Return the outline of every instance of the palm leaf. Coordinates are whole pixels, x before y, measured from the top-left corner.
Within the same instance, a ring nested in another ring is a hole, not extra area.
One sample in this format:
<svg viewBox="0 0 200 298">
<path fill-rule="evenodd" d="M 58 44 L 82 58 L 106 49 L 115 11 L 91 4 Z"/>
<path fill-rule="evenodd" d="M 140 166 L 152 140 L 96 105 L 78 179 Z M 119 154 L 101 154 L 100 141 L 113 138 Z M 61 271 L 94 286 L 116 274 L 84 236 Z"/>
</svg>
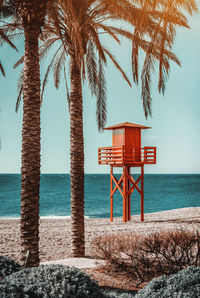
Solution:
<svg viewBox="0 0 200 298">
<path fill-rule="evenodd" d="M 2 64 L 0 61 L 0 70 L 3 76 L 5 76 L 5 72 Z"/>
<path fill-rule="evenodd" d="M 41 98 L 40 100 L 41 104 L 42 104 L 44 92 L 46 85 L 48 81 L 48 77 L 51 70 L 53 66 L 53 64 L 55 60 L 57 55 L 61 49 L 62 47 L 60 46 L 57 50 L 52 59 L 49 65 L 48 66 L 47 71 L 46 71 L 42 85 Z"/>
<path fill-rule="evenodd" d="M 62 52 L 58 58 L 58 54 L 54 65 L 54 79 L 55 87 L 58 89 L 60 81 L 60 75 L 62 68 L 63 64 L 64 66 L 65 60 L 65 49 L 62 49 Z"/>
<path fill-rule="evenodd" d="M 1 28 L 0 30 L 0 38 L 7 43 L 14 49 L 18 52 L 17 48 L 16 47 L 9 39 L 5 34 Z"/>
<path fill-rule="evenodd" d="M 104 50 L 105 52 L 109 57 L 116 67 L 121 73 L 124 79 L 126 80 L 130 87 L 132 87 L 132 86 L 128 78 L 123 70 L 118 63 L 113 55 L 104 47 Z"/>
<path fill-rule="evenodd" d="M 154 70 L 154 62 L 151 54 L 147 54 L 145 59 L 142 71 L 141 79 L 142 81 L 142 98 L 143 106 L 146 118 L 147 118 L 149 114 L 151 117 L 152 113 L 152 109 L 151 105 L 152 101 L 151 94 L 151 77 L 152 73 Z"/>
<path fill-rule="evenodd" d="M 19 76 L 18 81 L 17 87 L 18 95 L 16 103 L 15 111 L 18 112 L 22 98 L 23 86 L 24 74 L 24 70 L 23 68 Z"/>
<path fill-rule="evenodd" d="M 67 96 L 68 106 L 69 109 L 70 101 L 70 94 L 67 81 L 66 71 L 65 64 L 64 66 L 64 74 L 65 84 Z"/>
<path fill-rule="evenodd" d="M 86 55 L 86 59 L 87 75 L 88 82 L 92 95 L 96 94 L 98 83 L 97 66 L 95 54 L 94 49 L 94 47 L 91 41 L 89 41 Z"/>
<path fill-rule="evenodd" d="M 103 63 L 104 63 L 101 57 L 99 57 L 99 70 L 98 74 L 99 82 L 97 96 L 96 112 L 98 129 L 100 131 L 102 131 L 106 124 L 107 114 L 107 109 L 106 104 L 107 100 L 106 91 L 106 83 L 104 74 Z"/>
</svg>

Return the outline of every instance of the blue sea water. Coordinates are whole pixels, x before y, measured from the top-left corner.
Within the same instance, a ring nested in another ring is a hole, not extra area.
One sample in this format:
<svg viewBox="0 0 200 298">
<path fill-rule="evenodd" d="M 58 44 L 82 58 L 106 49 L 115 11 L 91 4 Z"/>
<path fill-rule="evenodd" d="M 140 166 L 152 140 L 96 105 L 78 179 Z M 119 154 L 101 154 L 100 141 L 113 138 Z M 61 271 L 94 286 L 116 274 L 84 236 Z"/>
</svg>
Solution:
<svg viewBox="0 0 200 298">
<path fill-rule="evenodd" d="M 146 174 L 144 178 L 144 205 L 145 213 L 155 212 L 179 208 L 200 206 L 200 175 L 195 175 L 183 174 L 179 175 L 175 174 Z M 70 216 L 70 175 L 66 174 L 41 174 L 40 201 L 40 216 Z M 85 215 L 89 217 L 106 218 L 110 216 L 110 178 L 108 174 L 85 174 Z M 20 175 L 16 174 L 0 174 L 0 217 L 20 217 Z M 140 197 L 136 190 L 132 194 L 131 210 L 132 214 L 140 214 Z M 122 216 L 122 198 L 120 193 L 116 192 L 114 196 L 114 216 Z M 137 180 L 137 174 L 133 177 Z"/>
</svg>

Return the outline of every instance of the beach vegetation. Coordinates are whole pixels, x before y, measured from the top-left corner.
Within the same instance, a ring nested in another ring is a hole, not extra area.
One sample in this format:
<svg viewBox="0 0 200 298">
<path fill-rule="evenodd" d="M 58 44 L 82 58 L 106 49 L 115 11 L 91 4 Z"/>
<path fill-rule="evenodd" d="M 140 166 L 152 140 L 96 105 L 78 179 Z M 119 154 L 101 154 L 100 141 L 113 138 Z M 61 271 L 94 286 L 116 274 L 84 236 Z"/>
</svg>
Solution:
<svg viewBox="0 0 200 298">
<path fill-rule="evenodd" d="M 160 277 L 155 278 L 136 294 L 134 298 L 150 298 L 171 297 L 192 298 L 196 298 L 200 297 L 200 267 L 190 266 L 182 270 L 175 274 L 172 274 L 169 276 L 164 275 Z"/>
<path fill-rule="evenodd" d="M 12 259 L 8 258 L 4 256 L 0 256 L 0 279 L 5 278 L 7 276 L 12 274 L 13 273 L 17 272 L 22 269 L 22 266 L 18 263 Z"/>
<path fill-rule="evenodd" d="M 5 298 L 9 297 L 42 297 L 40 298 L 51 297 L 53 298 L 58 297 L 70 297 L 68 298 L 77 297 L 83 298 L 89 297 L 93 298 L 104 297 L 101 291 L 96 282 L 92 280 L 89 276 L 77 268 L 60 265 L 43 265 L 38 267 L 24 269 L 5 278 L 0 282 L 0 296 Z"/>
<path fill-rule="evenodd" d="M 74 267 L 69 267 L 61 265 L 42 265 L 38 267 L 23 269 L 8 276 L 3 278 L 0 282 L 0 298 L 11 298 L 9 297 L 17 298 L 24 297 L 47 298 L 53 298 L 57 297 L 64 298 L 70 298 L 74 297 L 85 298 L 91 297 L 92 298 L 107 298 L 105 297 L 115 298 L 119 297 L 124 298 L 128 298 L 133 297 L 131 291 L 120 290 L 114 289 L 107 289 L 99 287 L 96 281 L 92 280 L 89 275 L 78 269 Z"/>
<path fill-rule="evenodd" d="M 191 231 L 176 230 L 172 231 L 162 231 L 158 233 L 153 233 L 145 236 L 132 233 L 130 234 L 106 235 L 100 236 L 94 239 L 94 246 L 97 256 L 107 260 L 107 271 L 123 273 L 129 280 L 134 281 L 136 285 L 150 281 L 152 278 L 160 276 L 164 274 L 167 275 L 174 274 L 189 266 L 200 266 L 200 235 L 198 231 Z"/>
</svg>

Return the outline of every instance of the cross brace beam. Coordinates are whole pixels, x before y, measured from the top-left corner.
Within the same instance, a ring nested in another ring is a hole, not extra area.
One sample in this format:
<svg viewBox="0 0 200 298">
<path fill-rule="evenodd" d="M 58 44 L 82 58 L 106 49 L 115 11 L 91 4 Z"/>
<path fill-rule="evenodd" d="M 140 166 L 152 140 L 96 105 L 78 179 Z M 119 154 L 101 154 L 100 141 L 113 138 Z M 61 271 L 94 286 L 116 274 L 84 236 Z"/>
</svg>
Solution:
<svg viewBox="0 0 200 298">
<path fill-rule="evenodd" d="M 113 221 L 113 198 L 114 194 L 118 189 L 121 194 L 123 199 L 123 221 L 126 222 L 131 220 L 131 196 L 133 192 L 135 189 L 139 192 L 141 199 L 141 221 L 144 221 L 144 188 L 143 190 L 144 182 L 144 165 L 140 165 L 141 171 L 141 173 L 137 180 L 134 180 L 133 176 L 131 174 L 131 168 L 128 166 L 123 166 L 123 172 L 119 180 L 114 176 L 113 171 L 113 166 L 111 166 L 110 171 L 110 220 Z M 115 184 L 115 187 L 112 186 Z M 139 188 L 139 184 L 140 182 L 140 186 Z"/>
</svg>

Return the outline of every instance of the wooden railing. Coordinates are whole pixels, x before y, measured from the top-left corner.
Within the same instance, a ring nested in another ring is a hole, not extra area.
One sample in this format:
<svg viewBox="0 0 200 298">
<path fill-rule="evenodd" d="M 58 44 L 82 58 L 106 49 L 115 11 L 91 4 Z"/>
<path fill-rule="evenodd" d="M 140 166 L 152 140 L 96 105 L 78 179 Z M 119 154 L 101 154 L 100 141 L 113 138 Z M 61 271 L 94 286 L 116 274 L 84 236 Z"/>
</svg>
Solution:
<svg viewBox="0 0 200 298">
<path fill-rule="evenodd" d="M 126 146 L 117 147 L 113 146 L 114 147 L 106 147 L 98 148 L 98 162 L 99 164 L 112 165 L 116 165 L 147 164 L 155 164 L 156 162 L 156 147 L 145 147 L 140 149 L 136 149 L 132 147 Z"/>
</svg>

